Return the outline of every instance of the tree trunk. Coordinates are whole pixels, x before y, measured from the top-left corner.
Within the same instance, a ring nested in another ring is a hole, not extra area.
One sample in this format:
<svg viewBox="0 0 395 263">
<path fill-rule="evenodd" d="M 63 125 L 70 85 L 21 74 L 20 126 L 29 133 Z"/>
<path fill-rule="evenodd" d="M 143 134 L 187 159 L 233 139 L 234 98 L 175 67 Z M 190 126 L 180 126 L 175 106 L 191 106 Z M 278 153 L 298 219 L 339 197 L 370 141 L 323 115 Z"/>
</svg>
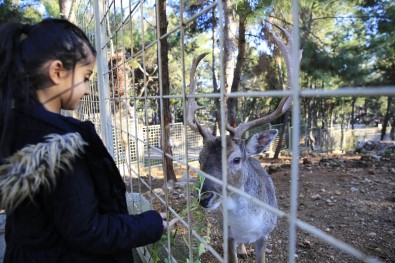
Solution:
<svg viewBox="0 0 395 263">
<path fill-rule="evenodd" d="M 248 122 L 255 109 L 257 100 L 257 97 L 253 97 L 251 103 L 246 102 L 244 107 L 243 108 L 243 122 Z"/>
<path fill-rule="evenodd" d="M 356 97 L 353 97 L 351 101 L 352 108 L 351 111 L 351 129 L 354 130 L 354 122 L 355 116 L 354 118 L 355 113 L 355 109 Z"/>
<path fill-rule="evenodd" d="M 283 123 L 281 133 L 279 137 L 279 139 L 277 147 L 275 153 L 273 157 L 273 159 L 278 159 L 279 157 L 280 152 L 282 147 L 282 145 L 285 139 L 285 135 L 288 128 L 288 119 L 290 111 L 289 109 L 283 116 Z"/>
<path fill-rule="evenodd" d="M 165 153 L 163 167 L 165 177 L 167 181 L 171 181 L 175 182 L 177 181 L 174 170 L 173 165 L 173 160 L 166 155 L 172 156 L 172 148 L 170 144 L 170 126 L 172 119 L 170 106 L 170 102 L 168 98 L 164 98 L 162 102 L 163 103 L 162 108 L 163 108 L 164 122 L 163 124 L 164 128 L 162 142 L 162 151 Z M 161 76 L 162 92 L 164 96 L 170 94 L 169 76 L 168 63 L 168 45 L 167 38 L 160 38 L 160 54 L 162 69 Z M 167 34 L 167 26 L 168 24 L 166 14 L 166 0 L 159 0 L 158 12 L 159 16 L 159 30 L 160 36 Z"/>
<path fill-rule="evenodd" d="M 306 136 L 307 140 L 307 146 L 309 146 L 313 151 L 314 149 L 314 139 L 312 131 L 313 131 L 313 119 L 312 115 L 313 110 L 312 109 L 313 99 L 311 98 L 306 98 L 307 102 L 307 118 L 306 122 L 307 122 L 306 128 L 307 132 Z"/>
<path fill-rule="evenodd" d="M 311 113 L 312 127 L 314 128 L 318 128 L 318 107 L 319 109 L 318 103 L 318 99 L 316 98 L 312 98 L 311 109 Z"/>
<path fill-rule="evenodd" d="M 212 69 L 213 89 L 213 93 L 219 93 L 220 91 L 218 88 L 217 78 L 215 70 L 216 64 L 216 53 L 217 37 L 216 39 L 217 31 L 217 27 L 216 14 L 215 16 L 216 10 L 212 8 Z M 216 109 L 214 113 L 215 117 L 215 123 L 217 123 L 217 127 L 213 128 L 213 135 L 216 136 L 217 128 L 218 127 L 220 127 L 221 117 L 220 110 L 221 112 L 220 102 L 219 98 L 214 98 L 215 109 Z"/>
<path fill-rule="evenodd" d="M 231 83 L 233 82 L 233 78 L 234 70 L 233 70 L 235 63 L 235 56 L 234 56 L 237 46 L 237 41 L 234 32 L 236 32 L 236 26 L 237 24 L 233 15 L 233 10 L 231 4 L 228 0 L 223 0 L 224 12 L 224 49 L 223 51 L 224 55 L 224 59 L 223 63 L 225 70 L 225 84 L 224 82 L 225 93 L 230 93 L 231 89 Z M 227 101 L 224 102 L 227 103 Z"/>
<path fill-rule="evenodd" d="M 243 67 L 245 59 L 246 37 L 245 39 L 246 28 L 245 19 L 240 17 L 239 24 L 239 28 L 238 49 L 238 53 L 236 65 L 234 71 L 231 89 L 231 92 L 237 92 L 239 88 L 240 78 L 241 80 L 241 74 Z M 228 121 L 231 127 L 237 127 L 237 110 L 238 112 L 237 106 L 238 102 L 237 98 L 229 98 L 228 103 Z"/>
<path fill-rule="evenodd" d="M 390 118 L 392 116 L 391 111 L 393 97 L 392 96 L 388 96 L 387 99 L 387 107 L 386 114 L 385 114 L 382 126 L 382 128 L 380 140 L 384 140 L 386 135 L 386 129 L 387 129 Z"/>
<path fill-rule="evenodd" d="M 70 18 L 68 17 L 70 13 L 72 2 L 72 0 L 59 0 L 59 9 L 61 14 L 61 18 L 66 19 Z"/>
</svg>

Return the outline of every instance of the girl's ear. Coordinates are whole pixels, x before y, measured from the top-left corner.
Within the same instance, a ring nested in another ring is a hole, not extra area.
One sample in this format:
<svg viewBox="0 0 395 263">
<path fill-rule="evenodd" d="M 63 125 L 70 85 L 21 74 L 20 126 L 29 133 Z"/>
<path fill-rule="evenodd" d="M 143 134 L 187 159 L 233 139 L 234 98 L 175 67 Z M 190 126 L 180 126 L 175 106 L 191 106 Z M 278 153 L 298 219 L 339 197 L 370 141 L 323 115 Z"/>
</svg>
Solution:
<svg viewBox="0 0 395 263">
<path fill-rule="evenodd" d="M 67 73 L 63 66 L 62 62 L 59 60 L 54 60 L 50 62 L 48 70 L 49 75 L 50 79 L 54 84 L 58 84 L 62 81 L 66 74 Z"/>
</svg>

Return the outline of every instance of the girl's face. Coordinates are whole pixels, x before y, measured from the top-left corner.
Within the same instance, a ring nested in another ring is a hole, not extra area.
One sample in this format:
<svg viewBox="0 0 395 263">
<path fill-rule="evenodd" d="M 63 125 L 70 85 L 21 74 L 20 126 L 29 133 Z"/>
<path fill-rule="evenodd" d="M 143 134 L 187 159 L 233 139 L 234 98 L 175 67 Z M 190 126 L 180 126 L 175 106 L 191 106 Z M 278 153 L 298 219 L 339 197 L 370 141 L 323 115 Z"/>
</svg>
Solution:
<svg viewBox="0 0 395 263">
<path fill-rule="evenodd" d="M 57 60 L 49 62 L 47 67 L 52 84 L 46 88 L 37 90 L 37 96 L 39 100 L 46 109 L 52 112 L 58 113 L 62 110 L 74 110 L 84 95 L 89 95 L 89 79 L 93 72 L 93 69 L 95 65 L 95 59 L 91 58 L 88 63 L 77 63 L 76 67 L 72 70 L 66 70 L 63 66 L 61 61 Z"/>
<path fill-rule="evenodd" d="M 90 90 L 89 80 L 93 72 L 93 67 L 94 69 L 95 64 L 94 60 L 88 64 L 77 64 L 74 71 L 69 71 L 62 84 L 60 91 L 61 96 L 60 97 L 60 103 L 61 109 L 68 110 L 74 110 L 84 95 L 88 95 Z"/>
</svg>

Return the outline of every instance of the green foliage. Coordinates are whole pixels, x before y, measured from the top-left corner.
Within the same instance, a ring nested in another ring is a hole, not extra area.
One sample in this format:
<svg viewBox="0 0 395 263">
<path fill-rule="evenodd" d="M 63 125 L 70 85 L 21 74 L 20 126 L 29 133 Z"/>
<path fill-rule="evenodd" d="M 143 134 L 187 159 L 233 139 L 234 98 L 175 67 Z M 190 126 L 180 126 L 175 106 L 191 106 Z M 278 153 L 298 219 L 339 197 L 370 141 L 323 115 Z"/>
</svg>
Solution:
<svg viewBox="0 0 395 263">
<path fill-rule="evenodd" d="M 192 196 L 190 199 L 190 213 L 189 215 L 191 219 L 191 229 L 201 236 L 208 243 L 210 239 L 210 227 L 207 223 L 205 212 L 199 204 L 199 199 L 202 194 L 202 188 L 205 178 L 202 174 L 198 174 L 198 179 L 193 185 L 191 190 L 197 193 L 196 196 Z M 178 248 L 179 250 L 181 245 L 189 246 L 187 232 L 181 233 L 175 231 L 169 238 L 167 234 L 162 236 L 161 240 L 155 243 L 152 247 L 150 252 L 151 256 L 151 261 L 154 263 L 161 262 L 162 259 L 164 262 L 175 263 L 173 260 L 167 258 L 163 260 L 163 249 L 167 244 L 169 239 L 171 248 Z M 196 238 L 191 241 L 193 247 L 189 248 L 193 251 L 193 263 L 201 263 L 200 256 L 207 251 L 203 243 L 199 242 Z M 188 207 L 185 207 L 179 214 L 182 218 L 186 219 L 188 215 Z M 182 259 L 176 259 L 180 262 L 190 262 L 190 258 L 186 258 L 185 261 Z M 184 244 L 178 244 L 181 240 Z"/>
<path fill-rule="evenodd" d="M 173 247 L 177 247 L 176 244 L 176 231 L 174 234 L 170 236 L 170 239 L 168 236 L 168 234 L 162 235 L 161 240 L 153 244 L 150 253 L 151 257 L 151 261 L 152 263 L 156 263 L 161 262 L 162 259 L 163 261 L 163 253 L 161 253 L 164 246 L 166 246 L 168 239 L 170 240 L 170 246 Z M 165 258 L 164 261 L 165 262 L 173 263 L 173 261 L 172 261 L 167 258 Z"/>
<path fill-rule="evenodd" d="M 205 177 L 199 173 L 198 176 L 198 180 L 193 184 L 192 190 L 197 193 L 195 197 L 190 198 L 190 216 L 193 221 L 191 227 L 193 231 L 202 236 L 204 240 L 208 243 L 210 239 L 210 227 L 207 223 L 205 212 L 202 208 L 199 203 L 200 198 L 202 194 L 202 188 Z M 194 256 L 197 259 L 192 262 L 198 263 L 201 261 L 199 259 L 201 255 L 207 251 L 204 245 L 197 240 L 192 240 L 192 248 L 191 248 L 194 252 Z M 188 210 L 187 208 L 180 212 L 180 216 L 184 218 L 188 217 L 187 216 Z M 181 237 L 183 238 L 185 244 L 188 245 L 188 241 L 186 236 Z M 189 259 L 186 260 L 189 262 Z"/>
<path fill-rule="evenodd" d="M 375 60 L 374 69 L 377 70 L 376 74 L 372 76 L 372 83 L 377 84 L 395 84 L 395 34 L 395 3 L 392 1 L 374 1 L 370 2 L 367 2 L 357 10 L 358 11 L 367 25 L 367 30 L 366 34 L 370 37 L 368 44 L 369 51 L 374 54 Z"/>
<path fill-rule="evenodd" d="M 48 16 L 58 18 L 60 17 L 59 1 L 57 0 L 42 0 L 38 1 L 41 2 L 44 6 Z"/>
<path fill-rule="evenodd" d="M 40 21 L 42 15 L 36 8 L 35 10 L 35 6 L 27 4 L 21 5 L 14 4 L 12 1 L 3 1 L 0 5 L 0 23 L 10 22 L 29 23 L 35 23 L 39 21 Z"/>
<path fill-rule="evenodd" d="M 36 23 L 40 21 L 45 17 L 60 17 L 59 4 L 58 0 L 42 0 L 20 1 L 11 1 L 7 0 L 0 3 L 0 23 L 9 22 L 13 22 L 28 23 L 32 24 Z"/>
<path fill-rule="evenodd" d="M 393 31 L 394 5 L 388 1 L 340 1 L 335 5 L 331 2 L 302 0 L 300 4 L 300 17 L 301 47 L 303 51 L 301 66 L 301 88 L 337 89 L 341 87 L 364 86 L 372 84 L 379 85 L 394 83 L 390 77 L 395 76 L 392 70 L 395 43 Z M 246 50 L 240 83 L 240 92 L 283 89 L 287 79 L 286 70 L 282 56 L 267 33 L 273 29 L 271 23 L 278 24 L 289 29 L 292 25 L 292 6 L 290 1 L 251 1 L 237 0 L 230 2 L 237 19 L 246 19 Z M 182 94 L 189 83 L 189 67 L 194 57 L 203 52 L 209 51 L 217 58 L 214 67 L 217 75 L 219 71 L 219 50 L 212 49 L 219 45 L 218 36 L 218 13 L 208 12 L 185 27 L 184 56 L 180 50 L 181 42 L 180 31 L 168 35 L 169 51 L 170 95 Z M 119 46 L 131 47 L 135 53 L 141 51 L 144 32 L 145 47 L 156 38 L 154 15 L 154 8 L 144 8 L 143 32 L 141 27 L 140 14 L 133 15 L 131 24 L 126 22 L 119 30 L 123 15 L 120 10 L 115 12 L 110 19 L 111 32 L 117 32 L 115 40 Z M 238 121 L 251 120 L 268 113 L 268 109 L 274 109 L 278 99 L 266 100 L 244 97 L 238 99 Z M 203 69 L 196 72 L 198 82 L 197 93 L 213 93 L 213 77 L 210 64 L 205 64 Z M 168 32 L 179 26 L 180 9 L 177 1 L 167 1 Z M 211 4 L 213 1 L 188 1 L 185 6 L 184 19 L 188 19 Z M 335 109 L 322 107 L 323 115 L 330 117 L 330 110 L 334 111 L 334 116 L 341 116 L 340 112 L 348 109 L 340 98 L 333 98 L 331 104 Z M 147 72 L 153 71 L 157 65 L 156 47 L 145 50 Z M 171 99 L 171 105 L 178 105 L 174 109 L 177 120 L 182 120 L 183 116 L 182 98 Z M 213 100 L 209 98 L 198 99 L 199 104 L 205 106 L 206 113 L 212 114 L 216 109 Z M 149 95 L 157 95 L 159 83 L 155 80 L 149 83 L 147 91 Z M 142 86 L 143 79 L 136 75 L 136 87 Z M 142 65 L 142 61 L 130 61 L 137 69 L 136 65 Z M 154 109 L 159 107 L 154 101 L 150 106 Z M 184 58 L 185 72 L 181 66 L 182 58 Z M 357 102 L 357 107 L 363 107 L 364 102 Z M 205 60 L 212 64 L 210 55 Z M 216 39 L 216 43 L 213 47 L 213 35 Z M 281 37 L 281 31 L 276 33 Z M 269 24 L 268 16 L 272 19 Z"/>
</svg>

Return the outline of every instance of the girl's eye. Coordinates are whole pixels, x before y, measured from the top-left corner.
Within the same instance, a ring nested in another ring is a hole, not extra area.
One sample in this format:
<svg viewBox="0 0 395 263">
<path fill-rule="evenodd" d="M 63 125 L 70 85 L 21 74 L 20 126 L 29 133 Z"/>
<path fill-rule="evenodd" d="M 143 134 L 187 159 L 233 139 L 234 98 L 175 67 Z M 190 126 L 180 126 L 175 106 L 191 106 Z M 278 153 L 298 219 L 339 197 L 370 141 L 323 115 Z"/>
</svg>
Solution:
<svg viewBox="0 0 395 263">
<path fill-rule="evenodd" d="M 233 161 L 234 164 L 239 164 L 241 162 L 241 158 L 237 157 L 238 158 L 234 158 Z"/>
<path fill-rule="evenodd" d="M 91 80 L 89 78 L 85 78 L 84 81 L 85 82 L 89 82 Z"/>
</svg>

